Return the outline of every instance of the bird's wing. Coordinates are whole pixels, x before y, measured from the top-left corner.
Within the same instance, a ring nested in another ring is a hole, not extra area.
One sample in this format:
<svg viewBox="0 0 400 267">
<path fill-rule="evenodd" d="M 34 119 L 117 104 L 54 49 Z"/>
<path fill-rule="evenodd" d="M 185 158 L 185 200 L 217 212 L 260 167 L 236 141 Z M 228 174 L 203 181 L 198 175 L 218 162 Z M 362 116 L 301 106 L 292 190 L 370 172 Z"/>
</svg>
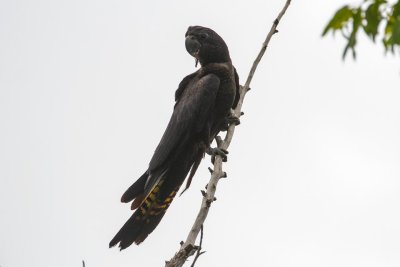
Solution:
<svg viewBox="0 0 400 267">
<path fill-rule="evenodd" d="M 195 72 L 186 76 L 180 83 L 177 90 L 176 89 L 175 96 L 175 101 L 178 102 L 179 102 L 180 98 L 181 98 L 182 94 L 188 85 L 193 79 L 197 75 L 198 71 Z"/>
<path fill-rule="evenodd" d="M 195 133 L 196 129 L 199 130 L 203 128 L 210 114 L 211 110 L 215 103 L 215 99 L 219 88 L 220 82 L 219 78 L 214 74 L 208 74 L 200 79 L 196 82 L 188 85 L 184 92 L 175 106 L 172 116 L 159 144 L 156 149 L 149 165 L 149 170 L 151 171 L 156 169 L 163 165 L 167 158 L 172 157 L 176 151 L 177 147 L 188 138 Z M 152 184 L 148 180 L 146 184 Z"/>
</svg>

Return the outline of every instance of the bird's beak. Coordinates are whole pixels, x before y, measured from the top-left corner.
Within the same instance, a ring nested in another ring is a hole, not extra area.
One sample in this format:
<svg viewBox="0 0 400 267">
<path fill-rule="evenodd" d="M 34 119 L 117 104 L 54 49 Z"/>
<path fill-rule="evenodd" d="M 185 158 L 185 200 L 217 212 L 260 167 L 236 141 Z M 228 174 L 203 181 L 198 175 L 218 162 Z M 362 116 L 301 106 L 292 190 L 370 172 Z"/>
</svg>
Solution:
<svg viewBox="0 0 400 267">
<path fill-rule="evenodd" d="M 190 55 L 191 55 L 197 59 L 198 59 L 199 53 L 201 46 L 200 42 L 192 35 L 188 35 L 186 38 L 185 43 L 186 49 Z"/>
</svg>

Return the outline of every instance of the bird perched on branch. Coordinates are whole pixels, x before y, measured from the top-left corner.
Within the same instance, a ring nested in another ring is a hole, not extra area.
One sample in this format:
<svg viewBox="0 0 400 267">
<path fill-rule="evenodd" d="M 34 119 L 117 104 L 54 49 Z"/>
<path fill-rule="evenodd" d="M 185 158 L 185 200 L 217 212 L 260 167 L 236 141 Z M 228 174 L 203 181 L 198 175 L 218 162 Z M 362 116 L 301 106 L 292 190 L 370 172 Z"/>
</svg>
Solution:
<svg viewBox="0 0 400 267">
<path fill-rule="evenodd" d="M 157 226 L 189 173 L 185 191 L 188 187 L 205 153 L 227 156 L 219 148 L 209 148 L 212 141 L 221 130 L 226 130 L 227 126 L 232 122 L 231 109 L 237 105 L 239 98 L 239 83 L 236 71 L 232 64 L 227 46 L 222 38 L 211 29 L 199 26 L 188 27 L 185 37 L 185 44 L 187 52 L 195 58 L 196 66 L 199 61 L 202 67 L 195 72 L 185 77 L 180 83 L 175 93 L 175 104 L 172 116 L 158 146 L 157 147 L 146 171 L 134 184 L 130 186 L 122 196 L 121 201 L 125 203 L 132 201 L 131 209 L 136 210 L 111 241 L 109 247 L 119 244 L 121 250 L 127 248 L 133 243 L 139 244 L 144 241 L 147 237 Z"/>
</svg>

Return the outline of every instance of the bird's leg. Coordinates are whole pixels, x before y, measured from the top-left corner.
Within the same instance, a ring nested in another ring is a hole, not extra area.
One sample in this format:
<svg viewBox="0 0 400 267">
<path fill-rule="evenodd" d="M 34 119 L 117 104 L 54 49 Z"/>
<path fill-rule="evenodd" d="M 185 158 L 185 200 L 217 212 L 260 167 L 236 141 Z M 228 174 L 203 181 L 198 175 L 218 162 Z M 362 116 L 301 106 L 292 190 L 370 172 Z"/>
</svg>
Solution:
<svg viewBox="0 0 400 267">
<path fill-rule="evenodd" d="M 206 149 L 206 153 L 209 155 L 211 155 L 211 161 L 213 165 L 216 158 L 214 157 L 218 155 L 221 156 L 223 162 L 226 162 L 227 160 L 227 155 L 229 152 L 225 149 L 219 148 L 217 147 L 213 148 L 209 147 Z"/>
</svg>

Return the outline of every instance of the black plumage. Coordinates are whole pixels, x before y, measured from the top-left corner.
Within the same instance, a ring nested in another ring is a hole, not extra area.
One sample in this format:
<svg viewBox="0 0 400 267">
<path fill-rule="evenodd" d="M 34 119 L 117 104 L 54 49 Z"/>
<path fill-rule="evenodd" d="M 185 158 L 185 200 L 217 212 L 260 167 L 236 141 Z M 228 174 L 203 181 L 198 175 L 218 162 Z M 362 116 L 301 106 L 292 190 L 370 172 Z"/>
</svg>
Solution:
<svg viewBox="0 0 400 267">
<path fill-rule="evenodd" d="M 230 114 L 230 110 L 236 106 L 239 98 L 239 85 L 237 73 L 232 64 L 227 46 L 221 37 L 211 29 L 198 26 L 188 27 L 185 38 L 186 50 L 200 62 L 201 68 L 197 71 L 185 77 L 181 82 L 175 94 L 175 104 L 172 116 L 159 144 L 156 149 L 146 172 L 122 195 L 121 202 L 133 201 L 131 207 L 136 210 L 130 218 L 112 240 L 109 245 L 111 247 L 119 243 L 119 248 L 124 249 L 133 243 L 140 244 L 155 228 L 161 220 L 180 187 L 189 173 L 189 185 L 207 149 L 215 137 L 226 125 L 226 119 Z"/>
</svg>

